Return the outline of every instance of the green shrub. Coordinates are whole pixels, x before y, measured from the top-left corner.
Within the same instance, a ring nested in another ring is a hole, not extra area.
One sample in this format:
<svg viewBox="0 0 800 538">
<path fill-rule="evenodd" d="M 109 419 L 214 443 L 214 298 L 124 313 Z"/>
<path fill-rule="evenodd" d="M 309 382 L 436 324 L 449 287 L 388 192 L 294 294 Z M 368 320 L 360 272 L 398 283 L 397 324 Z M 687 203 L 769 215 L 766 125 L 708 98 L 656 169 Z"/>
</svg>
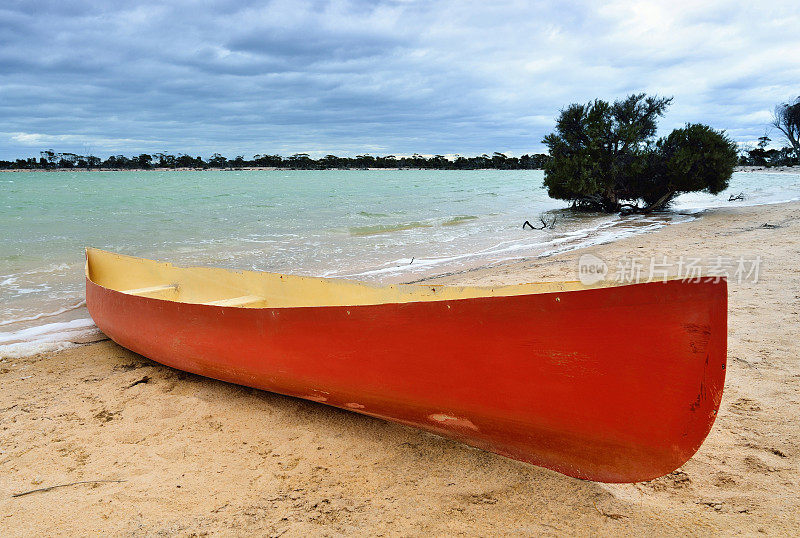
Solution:
<svg viewBox="0 0 800 538">
<path fill-rule="evenodd" d="M 575 208 L 594 211 L 613 212 L 622 210 L 651 211 L 665 207 L 674 197 L 683 192 L 706 191 L 715 194 L 726 188 L 737 161 L 736 145 L 722 133 L 702 124 L 689 124 L 656 141 L 657 120 L 671 102 L 671 98 L 648 97 L 644 94 L 637 94 L 612 104 L 598 99 L 585 105 L 573 104 L 562 111 L 557 121 L 555 132 L 545 137 L 544 142 L 550 150 L 551 159 L 545 165 L 545 184 L 551 197 L 570 201 Z"/>
</svg>

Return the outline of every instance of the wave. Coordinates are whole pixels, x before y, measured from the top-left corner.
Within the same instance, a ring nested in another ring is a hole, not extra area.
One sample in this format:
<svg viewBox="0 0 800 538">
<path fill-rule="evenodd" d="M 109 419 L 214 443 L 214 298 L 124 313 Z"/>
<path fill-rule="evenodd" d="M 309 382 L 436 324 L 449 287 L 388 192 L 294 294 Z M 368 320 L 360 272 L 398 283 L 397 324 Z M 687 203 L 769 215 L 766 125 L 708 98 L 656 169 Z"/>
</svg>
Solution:
<svg viewBox="0 0 800 538">
<path fill-rule="evenodd" d="M 6 332 L 0 332 L 0 344 L 6 344 L 19 341 L 30 340 L 45 339 L 49 341 L 59 338 L 65 334 L 96 327 L 91 319 L 87 318 L 82 318 L 70 321 L 51 323 L 27 328 L 16 331 Z"/>
<path fill-rule="evenodd" d="M 52 264 L 46 267 L 38 269 L 30 270 L 14 274 L 0 275 L 4 280 L 0 282 L 0 286 L 13 284 L 17 280 L 20 275 L 35 275 L 54 272 L 65 271 L 70 269 L 70 265 L 65 263 L 59 264 Z M 2 259 L 9 258 L 7 257 Z"/>
<path fill-rule="evenodd" d="M 59 315 L 82 307 L 86 305 L 86 301 L 79 301 L 79 302 L 52 312 L 36 314 L 36 315 L 26 317 L 0 321 L 0 326 L 3 326 L 18 323 L 38 320 L 47 317 L 51 317 Z"/>
<path fill-rule="evenodd" d="M 0 332 L 0 358 L 17 358 L 74 347 L 77 342 L 90 336 L 103 336 L 90 318 L 82 319 L 65 322 L 51 323 L 10 332 Z"/>
<path fill-rule="evenodd" d="M 490 266 L 507 261 L 530 258 L 541 258 L 592 246 L 613 242 L 620 239 L 653 231 L 673 223 L 695 220 L 693 215 L 674 215 L 667 219 L 654 219 L 636 216 L 617 217 L 582 228 L 561 233 L 558 237 L 538 238 L 531 240 L 506 240 L 482 249 L 448 256 L 410 259 L 402 258 L 368 270 L 359 272 L 330 272 L 327 276 L 334 276 L 340 278 L 358 278 L 407 273 L 431 273 L 435 270 L 449 265 L 458 270 L 474 264 Z"/>
<path fill-rule="evenodd" d="M 421 222 L 408 222 L 410 223 L 387 224 L 353 227 L 348 228 L 351 236 L 368 236 L 395 232 L 419 228 L 429 228 L 433 225 Z"/>
<path fill-rule="evenodd" d="M 457 225 L 469 221 L 474 220 L 480 218 L 472 215 L 464 215 L 462 216 L 456 216 L 443 222 L 442 225 L 447 226 Z"/>
</svg>

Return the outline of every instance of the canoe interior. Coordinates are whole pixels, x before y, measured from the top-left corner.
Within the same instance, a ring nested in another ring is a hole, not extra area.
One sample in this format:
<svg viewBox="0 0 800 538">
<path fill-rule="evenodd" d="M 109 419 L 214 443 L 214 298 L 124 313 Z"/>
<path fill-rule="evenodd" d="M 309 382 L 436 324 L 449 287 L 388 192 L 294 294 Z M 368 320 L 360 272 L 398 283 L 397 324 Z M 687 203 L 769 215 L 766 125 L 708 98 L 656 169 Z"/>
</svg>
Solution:
<svg viewBox="0 0 800 538">
<path fill-rule="evenodd" d="M 308 277 L 253 271 L 238 271 L 207 267 L 181 267 L 166 263 L 88 248 L 87 253 L 86 275 L 89 280 L 106 288 L 132 295 L 186 303 L 246 308 L 265 308 L 339 306 L 346 306 L 452 300 L 485 297 L 511 296 L 588 289 L 579 282 L 553 282 L 491 287 L 475 287 L 404 285 L 375 286 L 357 281 Z"/>
</svg>

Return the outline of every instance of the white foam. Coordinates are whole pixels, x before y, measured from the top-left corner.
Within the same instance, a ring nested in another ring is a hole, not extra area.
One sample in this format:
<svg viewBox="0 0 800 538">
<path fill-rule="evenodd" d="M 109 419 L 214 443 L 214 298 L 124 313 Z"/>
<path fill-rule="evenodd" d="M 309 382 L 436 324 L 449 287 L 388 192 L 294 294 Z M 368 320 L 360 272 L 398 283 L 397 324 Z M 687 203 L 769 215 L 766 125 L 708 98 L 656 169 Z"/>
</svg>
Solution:
<svg viewBox="0 0 800 538">
<path fill-rule="evenodd" d="M 92 320 L 88 319 L 80 319 L 64 322 L 51 323 L 10 332 L 0 332 L 0 344 L 4 344 L 19 341 L 43 340 L 52 341 L 59 340 L 61 336 L 83 330 L 93 328 L 94 324 Z"/>
<path fill-rule="evenodd" d="M 717 200 L 697 202 L 679 200 L 673 205 L 673 209 L 684 213 L 695 214 L 700 213 L 709 209 L 748 207 L 765 206 L 800 201 L 800 197 L 793 197 L 789 198 L 782 198 L 770 200 L 745 199 L 744 201 L 731 202 L 724 200 Z"/>
<path fill-rule="evenodd" d="M 8 332 L 0 332 L 0 358 L 17 358 L 44 352 L 59 350 L 74 346 L 74 341 L 99 332 L 91 319 L 81 319 L 65 322 L 51 323 Z"/>
<path fill-rule="evenodd" d="M 13 344 L 4 345 L 0 345 L 0 359 L 17 359 L 42 353 L 52 352 L 75 347 L 78 345 L 71 342 L 38 342 L 21 342 Z"/>
</svg>

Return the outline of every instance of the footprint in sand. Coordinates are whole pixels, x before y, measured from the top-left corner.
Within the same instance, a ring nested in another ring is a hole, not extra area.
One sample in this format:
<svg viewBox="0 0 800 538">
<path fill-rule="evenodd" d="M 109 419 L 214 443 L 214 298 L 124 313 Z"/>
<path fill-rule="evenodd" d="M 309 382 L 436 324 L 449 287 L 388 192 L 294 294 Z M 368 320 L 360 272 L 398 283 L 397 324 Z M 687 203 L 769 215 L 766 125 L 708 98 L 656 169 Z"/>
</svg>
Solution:
<svg viewBox="0 0 800 538">
<path fill-rule="evenodd" d="M 757 401 L 747 398 L 743 397 L 738 399 L 732 403 L 730 407 L 733 412 L 742 413 L 748 413 L 761 411 L 761 407 Z"/>
<path fill-rule="evenodd" d="M 777 469 L 763 461 L 761 458 L 754 456 L 748 456 L 744 458 L 744 462 L 748 469 L 752 471 L 762 473 L 766 473 L 775 472 Z"/>
<path fill-rule="evenodd" d="M 718 473 L 715 480 L 714 485 L 720 488 L 732 488 L 736 486 L 736 482 L 733 477 L 725 473 Z"/>
</svg>

